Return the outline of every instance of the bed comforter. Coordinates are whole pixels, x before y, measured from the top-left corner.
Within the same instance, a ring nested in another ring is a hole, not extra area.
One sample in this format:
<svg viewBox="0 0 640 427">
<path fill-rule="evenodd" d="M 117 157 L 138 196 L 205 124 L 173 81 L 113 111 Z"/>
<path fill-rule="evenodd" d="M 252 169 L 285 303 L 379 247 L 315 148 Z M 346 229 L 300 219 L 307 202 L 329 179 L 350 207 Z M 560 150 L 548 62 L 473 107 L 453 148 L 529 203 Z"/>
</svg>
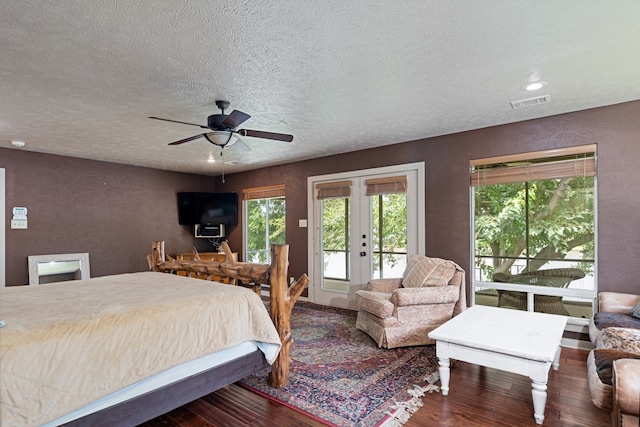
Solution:
<svg viewBox="0 0 640 427">
<path fill-rule="evenodd" d="M 120 389 L 177 365 L 249 340 L 257 341 L 268 362 L 274 362 L 281 346 L 278 334 L 263 303 L 256 294 L 244 288 L 162 273 L 146 272 L 101 277 L 87 280 L 0 289 L 0 318 L 6 322 L 0 330 L 0 418 L 3 426 L 33 426 L 54 419 Z"/>
</svg>

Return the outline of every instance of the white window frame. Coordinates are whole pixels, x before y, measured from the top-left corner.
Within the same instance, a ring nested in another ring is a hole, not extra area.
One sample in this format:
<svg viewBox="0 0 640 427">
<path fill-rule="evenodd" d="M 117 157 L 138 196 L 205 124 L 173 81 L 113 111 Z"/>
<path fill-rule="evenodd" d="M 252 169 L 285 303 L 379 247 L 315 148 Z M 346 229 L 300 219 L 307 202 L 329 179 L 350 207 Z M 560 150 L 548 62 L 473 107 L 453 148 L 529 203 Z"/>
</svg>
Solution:
<svg viewBox="0 0 640 427">
<path fill-rule="evenodd" d="M 261 200 L 279 199 L 283 199 L 285 203 L 285 237 L 286 235 L 286 196 L 278 196 L 276 197 L 269 197 L 254 199 L 247 200 L 243 200 L 243 254 L 244 260 L 248 260 L 248 228 L 249 224 L 248 217 L 248 208 L 247 204 L 252 201 Z M 271 257 L 270 249 L 271 243 L 267 241 L 267 259 L 266 263 L 270 263 L 270 255 Z M 268 227 L 268 217 L 267 219 L 267 229 Z M 268 235 L 267 238 L 268 241 Z"/>
<path fill-rule="evenodd" d="M 470 301 L 472 306 L 475 305 L 475 298 L 476 290 L 482 288 L 489 288 L 499 290 L 518 291 L 527 293 L 527 311 L 534 311 L 534 295 L 566 296 L 584 299 L 588 299 L 592 301 L 592 312 L 596 314 L 597 308 L 598 280 L 598 198 L 597 190 L 598 188 L 597 181 L 597 172 L 594 178 L 594 281 L 594 290 L 588 290 L 561 288 L 555 288 L 540 286 L 521 284 L 511 284 L 507 283 L 475 280 L 474 270 L 476 258 L 475 253 L 475 187 L 470 186 L 469 198 L 470 214 L 470 229 L 469 233 L 470 241 L 470 271 L 471 292 Z M 568 316 L 567 324 L 574 325 L 582 327 L 586 327 L 589 323 L 590 319 L 579 318 Z M 535 159 L 535 152 L 530 153 Z M 567 326 L 568 331 L 572 326 Z"/>
</svg>

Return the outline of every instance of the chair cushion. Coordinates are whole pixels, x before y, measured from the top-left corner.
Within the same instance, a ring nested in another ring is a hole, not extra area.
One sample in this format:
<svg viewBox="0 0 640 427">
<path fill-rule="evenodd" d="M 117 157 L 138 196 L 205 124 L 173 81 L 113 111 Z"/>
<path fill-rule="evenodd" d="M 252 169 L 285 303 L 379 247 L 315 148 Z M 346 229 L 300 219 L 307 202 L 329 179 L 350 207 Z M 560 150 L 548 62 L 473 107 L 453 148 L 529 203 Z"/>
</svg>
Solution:
<svg viewBox="0 0 640 427">
<path fill-rule="evenodd" d="M 639 318 L 640 320 L 640 302 L 639 302 L 630 310 L 629 314 L 636 318 Z"/>
<path fill-rule="evenodd" d="M 370 279 L 367 285 L 367 290 L 375 292 L 382 292 L 391 293 L 396 290 L 402 287 L 402 278 L 386 278 L 381 279 Z"/>
<path fill-rule="evenodd" d="M 415 288 L 402 288 L 395 291 L 391 297 L 391 302 L 398 306 L 421 305 L 446 304 L 455 304 L 459 298 L 459 287 L 452 285 L 448 285 L 446 286 Z"/>
<path fill-rule="evenodd" d="M 593 317 L 593 322 L 597 329 L 602 330 L 609 327 L 614 327 L 633 328 L 640 329 L 640 319 L 632 316 L 630 314 L 614 312 L 598 312 Z"/>
<path fill-rule="evenodd" d="M 452 278 L 456 270 L 456 265 L 452 262 L 438 258 L 434 258 L 417 255 L 411 255 L 403 274 L 402 286 L 406 288 L 415 288 L 429 286 L 446 286 Z"/>
<path fill-rule="evenodd" d="M 611 327 L 604 329 L 597 339 L 596 347 L 600 348 L 624 351 L 640 354 L 640 329 Z"/>
</svg>

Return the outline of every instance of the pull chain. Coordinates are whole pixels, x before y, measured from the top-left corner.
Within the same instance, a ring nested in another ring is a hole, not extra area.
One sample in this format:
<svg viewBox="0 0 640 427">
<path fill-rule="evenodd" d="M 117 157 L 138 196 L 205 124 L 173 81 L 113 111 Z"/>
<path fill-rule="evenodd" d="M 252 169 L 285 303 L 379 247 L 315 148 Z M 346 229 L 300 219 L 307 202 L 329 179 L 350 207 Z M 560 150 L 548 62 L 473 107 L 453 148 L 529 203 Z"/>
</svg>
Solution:
<svg viewBox="0 0 640 427">
<path fill-rule="evenodd" d="M 220 156 L 222 163 L 222 178 L 221 178 L 223 185 L 225 182 L 224 166 L 225 164 L 223 157 L 222 159 L 223 155 L 223 149 L 221 149 Z"/>
</svg>

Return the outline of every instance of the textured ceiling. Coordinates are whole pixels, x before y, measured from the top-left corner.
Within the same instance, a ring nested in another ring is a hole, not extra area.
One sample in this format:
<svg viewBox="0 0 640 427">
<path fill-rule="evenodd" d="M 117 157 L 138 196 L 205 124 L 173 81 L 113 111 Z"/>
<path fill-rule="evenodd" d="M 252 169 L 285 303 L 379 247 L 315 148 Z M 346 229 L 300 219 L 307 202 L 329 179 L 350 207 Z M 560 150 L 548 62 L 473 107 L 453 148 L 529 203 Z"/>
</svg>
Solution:
<svg viewBox="0 0 640 427">
<path fill-rule="evenodd" d="M 12 147 L 10 140 L 25 141 L 27 150 L 203 174 L 221 174 L 224 161 L 225 174 L 272 165 L 640 99 L 640 0 L 564 0 L 491 0 L 431 1 L 309 0 L 213 1 L 209 0 L 93 1 L 1 0 L 0 5 L 0 147 Z M 220 150 L 203 139 L 170 148 L 166 143 L 204 132 L 197 127 L 150 120 L 149 115 L 205 125 L 207 116 L 219 112 L 213 101 L 226 98 L 234 108 L 253 115 L 242 127 L 295 135 L 292 144 L 248 137 L 243 139 L 253 149 L 248 154 L 228 146 L 220 160 Z M 509 101 L 550 94 L 551 103 L 513 110 Z M 521 85 L 537 77 L 550 83 L 538 92 L 523 92 Z M 205 162 L 211 151 L 217 162 Z"/>
</svg>

